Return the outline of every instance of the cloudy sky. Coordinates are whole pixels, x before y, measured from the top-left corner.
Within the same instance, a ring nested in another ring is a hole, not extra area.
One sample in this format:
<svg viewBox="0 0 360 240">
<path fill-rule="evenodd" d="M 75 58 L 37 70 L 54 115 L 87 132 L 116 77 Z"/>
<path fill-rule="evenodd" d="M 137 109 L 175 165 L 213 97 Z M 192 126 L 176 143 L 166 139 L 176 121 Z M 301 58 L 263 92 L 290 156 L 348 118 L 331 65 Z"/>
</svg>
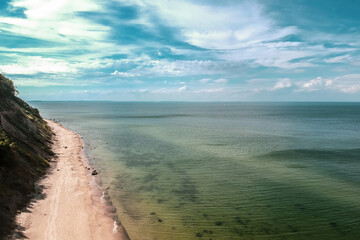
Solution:
<svg viewBox="0 0 360 240">
<path fill-rule="evenodd" d="M 360 101 L 360 4 L 358 0 L 291 0 L 261 0 L 255 1 L 225 0 L 19 0 L 0 0 L 0 71 L 12 79 L 25 100 L 55 100 L 186 101 Z"/>
</svg>

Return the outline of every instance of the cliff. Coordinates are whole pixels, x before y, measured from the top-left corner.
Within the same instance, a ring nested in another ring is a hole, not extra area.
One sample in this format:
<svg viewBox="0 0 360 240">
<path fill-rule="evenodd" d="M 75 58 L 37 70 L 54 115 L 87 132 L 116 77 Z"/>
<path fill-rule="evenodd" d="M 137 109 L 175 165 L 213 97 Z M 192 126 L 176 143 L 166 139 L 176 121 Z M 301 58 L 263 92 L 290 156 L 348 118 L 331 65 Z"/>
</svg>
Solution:
<svg viewBox="0 0 360 240">
<path fill-rule="evenodd" d="M 37 109 L 33 108 L 16 96 L 17 92 L 11 80 L 0 74 L 0 224 L 0 238 L 4 237 L 14 226 L 14 218 L 17 211 L 25 206 L 35 192 L 35 183 L 39 178 L 45 174 L 49 165 L 48 161 L 53 154 L 50 149 L 51 145 L 51 138 L 52 134 L 50 129 L 40 115 Z"/>
</svg>

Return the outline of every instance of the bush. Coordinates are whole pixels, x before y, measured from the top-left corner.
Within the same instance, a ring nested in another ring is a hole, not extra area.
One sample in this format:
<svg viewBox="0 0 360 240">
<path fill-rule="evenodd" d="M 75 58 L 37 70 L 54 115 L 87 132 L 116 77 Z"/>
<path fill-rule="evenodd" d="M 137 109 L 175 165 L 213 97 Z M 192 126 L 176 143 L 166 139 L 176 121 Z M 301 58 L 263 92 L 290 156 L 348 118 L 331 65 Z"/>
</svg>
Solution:
<svg viewBox="0 0 360 240">
<path fill-rule="evenodd" d="M 7 78 L 2 74 L 0 74 L 0 96 L 3 95 L 10 95 L 10 94 L 14 96 L 17 94 L 18 94 L 18 92 L 15 87 L 13 81 Z"/>
</svg>

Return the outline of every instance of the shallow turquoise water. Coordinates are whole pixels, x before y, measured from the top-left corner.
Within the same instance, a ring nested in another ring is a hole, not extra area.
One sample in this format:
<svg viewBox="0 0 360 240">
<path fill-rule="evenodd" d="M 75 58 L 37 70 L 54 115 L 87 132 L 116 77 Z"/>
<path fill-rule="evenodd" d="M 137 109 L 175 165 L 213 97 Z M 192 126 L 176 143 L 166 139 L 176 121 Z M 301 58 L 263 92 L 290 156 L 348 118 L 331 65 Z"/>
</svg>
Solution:
<svg viewBox="0 0 360 240">
<path fill-rule="evenodd" d="M 105 102 L 31 102 L 45 117 L 55 119 L 84 137 L 87 153 L 93 165 L 100 170 L 104 186 L 110 186 L 109 193 L 118 210 L 118 215 L 132 239 L 360 239 L 360 104 L 350 103 L 127 103 Z"/>
</svg>

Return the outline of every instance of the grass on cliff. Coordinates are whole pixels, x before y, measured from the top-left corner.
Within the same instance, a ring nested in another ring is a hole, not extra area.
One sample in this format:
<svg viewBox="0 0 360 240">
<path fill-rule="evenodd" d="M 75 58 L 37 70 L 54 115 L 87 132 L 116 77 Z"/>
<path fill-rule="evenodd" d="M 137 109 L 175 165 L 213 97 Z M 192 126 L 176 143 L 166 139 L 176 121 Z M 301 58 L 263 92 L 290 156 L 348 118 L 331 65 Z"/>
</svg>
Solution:
<svg viewBox="0 0 360 240">
<path fill-rule="evenodd" d="M 24 207 L 35 192 L 35 182 L 46 173 L 46 171 L 49 166 L 49 160 L 53 155 L 51 148 L 51 141 L 52 133 L 46 122 L 40 115 L 38 110 L 33 108 L 17 96 L 18 92 L 11 80 L 0 74 L 0 224 L 0 239 L 5 236 L 14 225 L 13 222 L 16 211 Z"/>
</svg>

